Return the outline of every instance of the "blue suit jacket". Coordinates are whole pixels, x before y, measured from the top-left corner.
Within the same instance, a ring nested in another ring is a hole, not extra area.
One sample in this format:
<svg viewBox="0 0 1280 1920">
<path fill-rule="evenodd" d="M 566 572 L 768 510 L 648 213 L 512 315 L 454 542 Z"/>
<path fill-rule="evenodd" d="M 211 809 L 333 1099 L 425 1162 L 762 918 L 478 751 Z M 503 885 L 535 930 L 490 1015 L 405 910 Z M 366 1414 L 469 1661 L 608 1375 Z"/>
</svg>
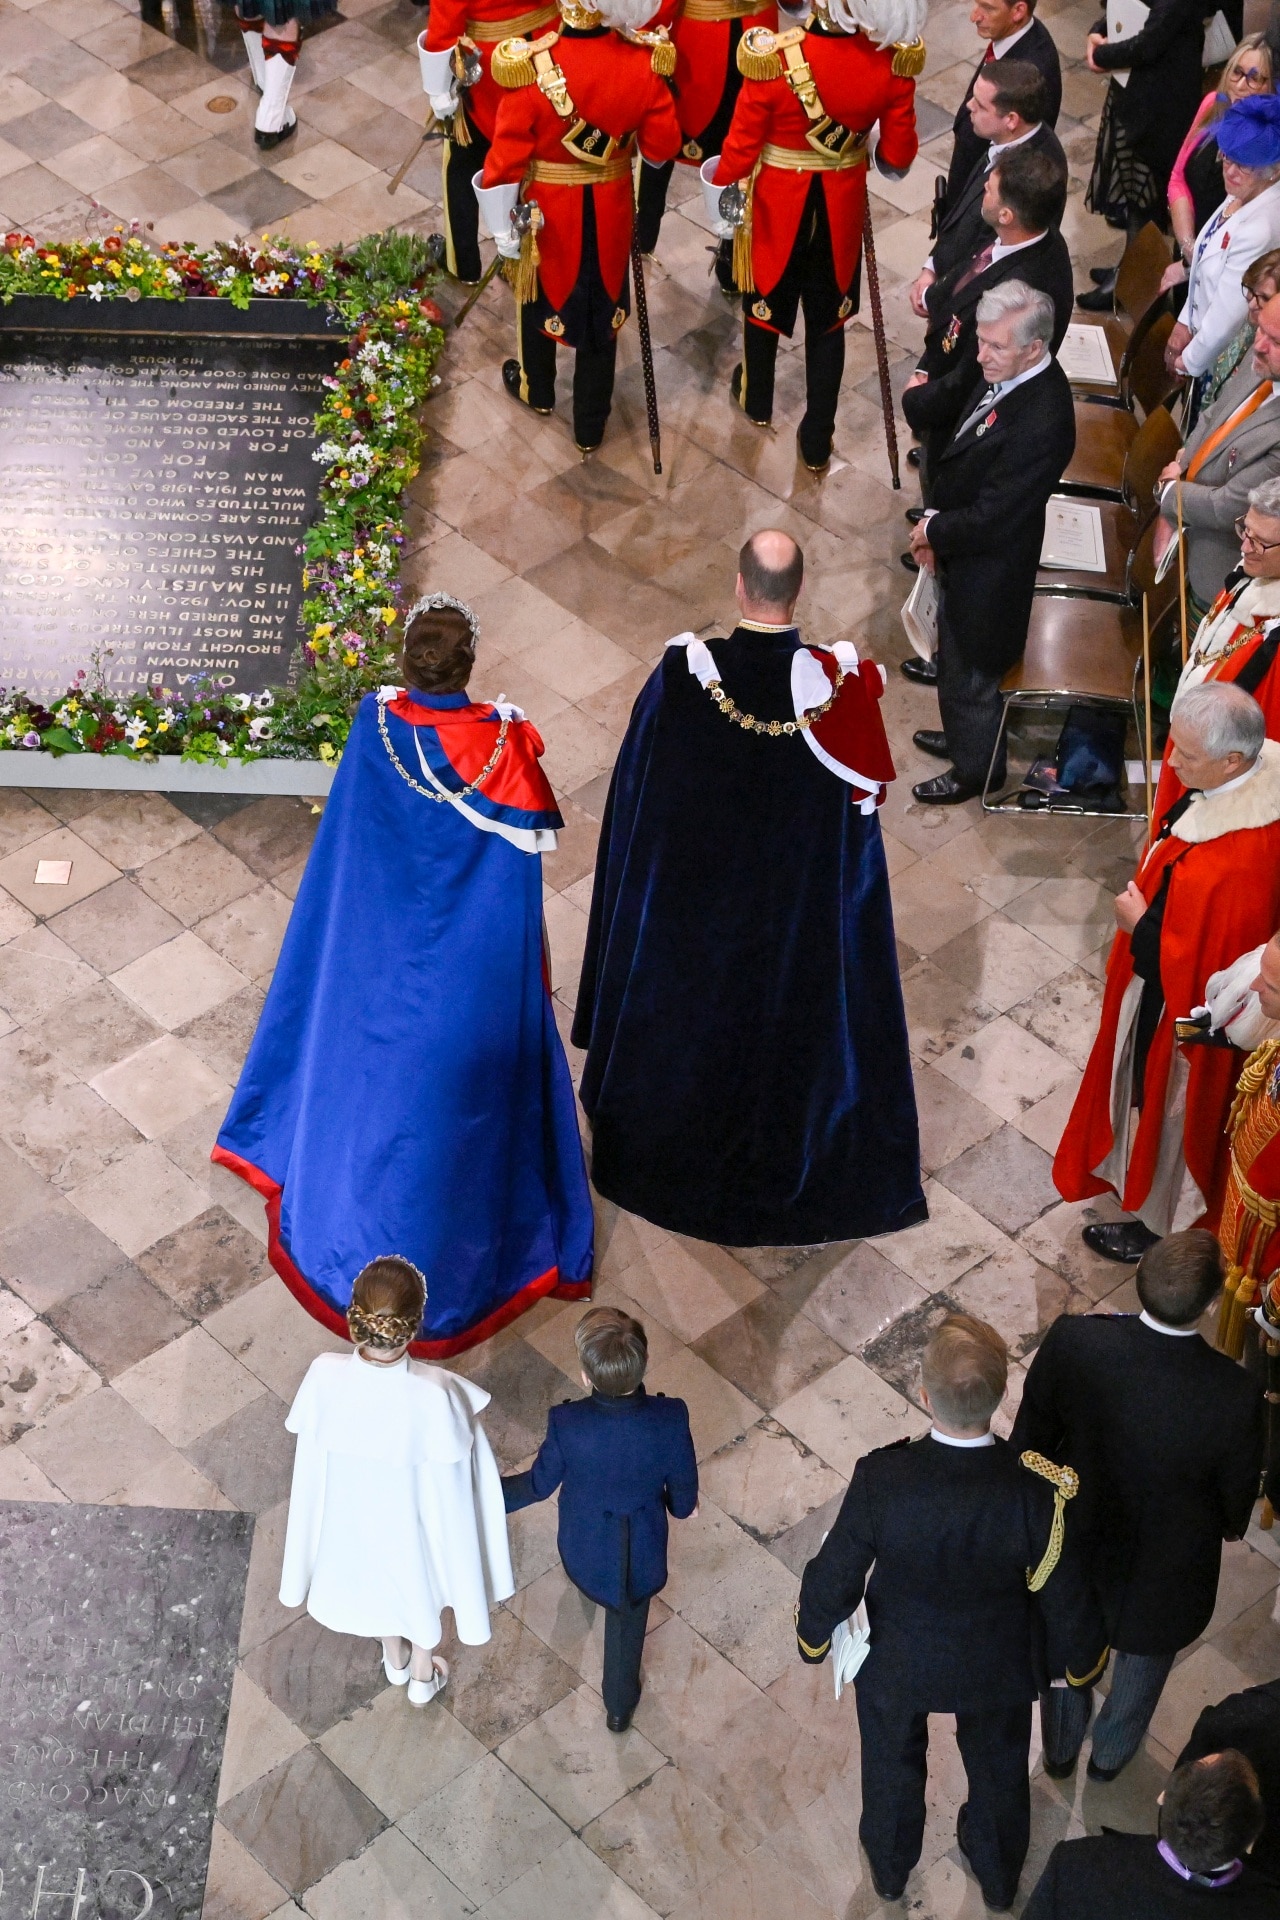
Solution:
<svg viewBox="0 0 1280 1920">
<path fill-rule="evenodd" d="M 547 1498 L 560 1486 L 558 1546 L 565 1569 L 576 1585 L 597 1603 L 614 1607 L 649 1597 L 661 1589 L 667 1580 L 668 1513 L 687 1518 L 698 1501 L 698 1473 L 685 1402 L 659 1394 L 649 1398 L 642 1385 L 634 1395 L 616 1399 L 596 1393 L 588 1400 L 565 1402 L 549 1411 L 547 1434 L 530 1471 L 503 1479 L 506 1507 L 509 1512 Z"/>
</svg>

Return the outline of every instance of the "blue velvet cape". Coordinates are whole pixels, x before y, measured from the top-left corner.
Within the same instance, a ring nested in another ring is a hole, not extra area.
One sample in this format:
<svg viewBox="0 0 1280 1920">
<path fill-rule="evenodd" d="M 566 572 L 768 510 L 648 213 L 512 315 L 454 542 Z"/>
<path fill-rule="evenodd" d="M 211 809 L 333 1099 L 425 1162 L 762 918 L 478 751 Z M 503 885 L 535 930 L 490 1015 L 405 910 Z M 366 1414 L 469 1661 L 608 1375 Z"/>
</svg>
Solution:
<svg viewBox="0 0 1280 1920">
<path fill-rule="evenodd" d="M 819 761 L 801 736 L 761 737 L 731 723 L 690 673 L 684 647 L 671 647 L 638 697 L 614 773 L 603 824 L 573 1039 L 588 1051 L 580 1095 L 594 1128 L 592 1182 L 603 1196 L 663 1227 L 730 1246 L 809 1244 L 890 1232 L 924 1219 L 916 1112 L 884 854 L 878 819 L 860 814 L 857 794 Z M 725 690 L 741 710 L 764 720 L 793 718 L 789 666 L 800 636 L 739 630 L 710 644 Z"/>
<path fill-rule="evenodd" d="M 416 792 L 394 769 L 378 734 L 376 698 L 369 696 L 358 713 L 307 866 L 263 1013 L 213 1156 L 253 1183 L 267 1201 L 273 1265 L 310 1312 L 341 1334 L 356 1272 L 380 1253 L 405 1255 L 427 1276 L 428 1304 L 415 1354 L 441 1359 L 481 1340 L 546 1294 L 585 1298 L 591 1285 L 593 1225 L 572 1087 L 543 972 L 541 859 Z M 513 743 L 515 807 L 474 796 L 487 815 L 520 827 L 558 824 L 554 803 L 529 746 Z M 462 786 L 440 745 L 447 729 L 416 728 L 390 713 L 387 728 L 402 766 L 421 781 L 413 735 L 420 733 L 431 769 L 456 791 Z M 496 738 L 496 716 L 460 695 L 417 696 L 439 710 L 463 708 L 484 724 L 476 757 Z"/>
</svg>

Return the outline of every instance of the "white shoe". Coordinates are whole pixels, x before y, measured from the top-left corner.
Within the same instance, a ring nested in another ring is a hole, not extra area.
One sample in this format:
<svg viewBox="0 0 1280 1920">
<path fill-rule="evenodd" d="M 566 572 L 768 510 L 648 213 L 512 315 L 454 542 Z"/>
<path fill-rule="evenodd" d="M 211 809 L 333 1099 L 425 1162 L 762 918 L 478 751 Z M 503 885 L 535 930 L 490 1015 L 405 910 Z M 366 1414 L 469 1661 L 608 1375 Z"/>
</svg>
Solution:
<svg viewBox="0 0 1280 1920">
<path fill-rule="evenodd" d="M 254 88 L 260 93 L 264 92 L 265 80 L 265 56 L 263 50 L 261 28 L 251 30 L 242 26 L 241 30 Z"/>
<path fill-rule="evenodd" d="M 449 1674 L 448 1664 L 442 1657 L 432 1655 L 433 1677 L 428 1681 L 409 1680 L 407 1697 L 410 1705 L 416 1708 L 424 1707 L 447 1685 Z"/>
<path fill-rule="evenodd" d="M 398 1669 L 392 1666 L 388 1657 L 384 1651 L 383 1661 L 384 1673 L 389 1683 L 397 1687 L 405 1685 L 409 1682 L 411 1669 L 408 1663 L 402 1668 Z"/>
<path fill-rule="evenodd" d="M 258 147 L 269 148 L 276 146 L 296 130 L 297 121 L 287 104 L 296 66 L 281 55 L 273 54 L 264 58 L 264 82 L 262 96 L 255 119 L 255 139 Z"/>
</svg>

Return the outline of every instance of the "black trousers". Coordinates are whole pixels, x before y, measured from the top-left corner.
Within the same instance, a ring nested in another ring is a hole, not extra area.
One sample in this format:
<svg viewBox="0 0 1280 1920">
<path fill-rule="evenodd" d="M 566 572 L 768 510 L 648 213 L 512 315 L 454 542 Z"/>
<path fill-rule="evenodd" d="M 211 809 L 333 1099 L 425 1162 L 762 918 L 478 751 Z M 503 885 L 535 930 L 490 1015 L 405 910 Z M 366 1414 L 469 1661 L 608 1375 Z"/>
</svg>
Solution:
<svg viewBox="0 0 1280 1920">
<path fill-rule="evenodd" d="M 600 445 L 611 409 L 618 345 L 614 336 L 604 348 L 586 342 L 574 349 L 573 395 L 574 438 L 579 448 L 590 449 Z M 557 343 L 543 332 L 537 306 L 533 302 L 516 308 L 520 367 L 522 371 L 522 396 L 536 409 L 551 411 L 555 403 Z"/>
<path fill-rule="evenodd" d="M 741 405 L 750 418 L 762 423 L 771 420 L 779 334 L 791 335 L 803 307 L 805 333 L 806 409 L 798 430 L 804 458 L 820 465 L 830 454 L 845 358 L 843 305 L 848 293 L 837 284 L 826 203 L 820 175 L 813 175 L 797 235 L 783 275 L 767 296 L 756 292 L 743 294 L 744 352 Z"/>
<path fill-rule="evenodd" d="M 605 1608 L 605 1632 L 602 1694 L 607 1715 L 624 1718 L 630 1717 L 640 1697 L 640 1670 L 650 1602 L 649 1596 L 620 1608 Z"/>
<path fill-rule="evenodd" d="M 472 137 L 470 145 L 460 145 L 451 140 L 444 141 L 442 153 L 442 172 L 446 250 L 445 267 L 450 274 L 463 282 L 474 283 L 480 279 L 483 270 L 478 238 L 479 209 L 473 186 L 473 177 L 482 170 L 491 144 L 468 114 L 466 123 Z"/>
<path fill-rule="evenodd" d="M 673 159 L 658 166 L 642 165 L 639 173 L 636 220 L 640 251 L 648 255 L 655 251 L 665 210 L 667 194 L 676 163 Z M 740 19 L 729 22 L 729 47 L 724 89 L 719 103 L 708 125 L 685 143 L 699 149 L 698 161 L 720 153 L 727 133 L 742 81 L 737 65 L 736 55 L 743 28 Z"/>
<path fill-rule="evenodd" d="M 1004 712 L 1004 700 L 999 687 L 1004 673 L 972 665 L 961 654 L 947 615 L 947 598 L 945 588 L 940 596 L 937 664 L 938 672 L 937 688 L 942 726 L 957 777 L 966 785 L 981 790 L 985 782 Z M 993 770 L 993 786 L 1001 786 L 1005 777 L 1005 755 L 1002 749 L 999 763 Z"/>
<path fill-rule="evenodd" d="M 1032 1707 L 1029 1700 L 956 1713 L 956 1734 L 968 1784 L 966 1841 L 973 1870 L 987 1899 L 996 1905 L 1012 1900 L 1028 1848 L 1030 1833 L 1029 1749 Z M 879 1882 L 890 1892 L 901 1887 L 920 1857 L 925 1829 L 928 1715 L 865 1686 L 855 1687 L 861 1743 L 862 1813 L 858 1834 Z"/>
</svg>

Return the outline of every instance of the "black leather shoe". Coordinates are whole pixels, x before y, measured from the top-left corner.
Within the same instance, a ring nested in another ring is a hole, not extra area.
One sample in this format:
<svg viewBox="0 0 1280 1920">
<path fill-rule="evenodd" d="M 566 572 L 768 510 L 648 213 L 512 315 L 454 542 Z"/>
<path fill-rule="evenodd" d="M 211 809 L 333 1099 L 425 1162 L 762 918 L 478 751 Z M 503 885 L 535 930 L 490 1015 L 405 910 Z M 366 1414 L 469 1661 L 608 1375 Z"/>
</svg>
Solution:
<svg viewBox="0 0 1280 1920">
<path fill-rule="evenodd" d="M 906 510 L 905 517 L 908 523 L 912 525 L 918 524 L 924 519 L 927 509 L 923 506 L 914 506 Z"/>
<path fill-rule="evenodd" d="M 952 769 L 941 775 L 914 785 L 912 789 L 913 795 L 921 803 L 935 805 L 957 805 L 977 796 L 981 791 L 980 786 L 971 786 L 960 781 Z"/>
<path fill-rule="evenodd" d="M 735 366 L 731 376 L 730 389 L 731 397 L 737 407 L 741 408 L 741 398 L 743 371 L 742 363 Z M 771 423 L 770 419 L 760 419 L 744 412 L 744 417 L 748 419 L 751 423 L 763 429 L 769 427 Z"/>
<path fill-rule="evenodd" d="M 921 463 L 921 452 L 919 446 L 913 446 L 906 451 L 905 460 L 907 465 L 914 470 L 918 470 Z"/>
<path fill-rule="evenodd" d="M 872 1866 L 869 1870 L 874 1892 L 882 1902 L 895 1902 L 901 1899 L 905 1890 L 905 1882 L 895 1888 L 881 1880 Z"/>
<path fill-rule="evenodd" d="M 291 137 L 297 130 L 298 121 L 295 115 L 278 131 L 263 131 L 256 128 L 254 136 L 256 145 L 263 150 L 273 149 Z"/>
<path fill-rule="evenodd" d="M 1078 1760 L 1078 1754 L 1064 1761 L 1050 1762 L 1047 1758 L 1043 1759 L 1043 1770 L 1046 1776 L 1055 1779 L 1063 1779 L 1069 1777 L 1075 1770 Z"/>
<path fill-rule="evenodd" d="M 967 1844 L 967 1804 L 961 1806 L 958 1811 L 956 1833 L 957 1848 L 970 1872 L 974 1872 Z M 1013 1902 L 1012 1897 L 1006 1900 L 1001 1896 L 990 1896 L 984 1887 L 981 1892 L 984 1902 L 990 1912 L 1005 1913 L 1012 1911 Z"/>
<path fill-rule="evenodd" d="M 1076 306 L 1084 311 L 1102 313 L 1112 313 L 1114 309 L 1114 286 L 1102 285 L 1092 291 L 1079 294 L 1076 299 Z"/>
<path fill-rule="evenodd" d="M 533 407 L 531 403 L 523 397 L 520 390 L 521 382 L 520 362 L 516 359 L 512 358 L 504 361 L 501 370 L 504 386 L 509 395 L 519 404 L 540 415 L 550 415 L 554 409 Z"/>
<path fill-rule="evenodd" d="M 938 678 L 936 659 L 925 660 L 913 654 L 900 663 L 900 671 L 905 678 L 914 683 L 931 686 L 936 686 Z"/>
<path fill-rule="evenodd" d="M 909 550 L 900 554 L 900 564 L 909 572 L 914 574 L 919 572 L 919 565 Z"/>
<path fill-rule="evenodd" d="M 1091 1758 L 1086 1769 L 1088 1778 L 1099 1783 L 1109 1783 L 1115 1780 L 1123 1768 L 1106 1769 L 1096 1766 Z"/>
<path fill-rule="evenodd" d="M 1082 1230 L 1082 1239 L 1092 1251 L 1113 1262 L 1132 1265 L 1137 1263 L 1148 1249 L 1156 1244 L 1160 1237 L 1138 1220 L 1087 1225 Z"/>
<path fill-rule="evenodd" d="M 913 742 L 916 747 L 926 754 L 949 761 L 952 757 L 947 746 L 945 731 L 935 729 L 919 729 L 913 735 Z"/>
<path fill-rule="evenodd" d="M 607 1729 L 613 1734 L 623 1734 L 630 1728 L 632 1721 L 632 1712 L 625 1715 L 608 1714 L 606 1718 Z"/>
<path fill-rule="evenodd" d="M 829 468 L 832 452 L 831 442 L 827 443 L 825 453 L 818 447 L 806 446 L 801 429 L 798 428 L 796 437 L 797 451 L 801 462 L 809 472 L 819 476 L 825 474 Z"/>
<path fill-rule="evenodd" d="M 1116 271 L 1116 267 L 1095 267 L 1090 269 L 1090 277 L 1095 286 L 1114 286 Z"/>
</svg>

